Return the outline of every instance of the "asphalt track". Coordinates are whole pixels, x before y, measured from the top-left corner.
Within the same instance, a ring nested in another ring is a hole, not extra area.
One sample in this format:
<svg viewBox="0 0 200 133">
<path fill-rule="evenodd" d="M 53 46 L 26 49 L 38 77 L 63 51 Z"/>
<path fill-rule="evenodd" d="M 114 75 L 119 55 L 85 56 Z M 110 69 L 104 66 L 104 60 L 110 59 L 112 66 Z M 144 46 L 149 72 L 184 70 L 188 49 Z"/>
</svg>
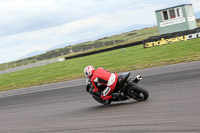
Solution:
<svg viewBox="0 0 200 133">
<path fill-rule="evenodd" d="M 85 133 L 94 132 L 103 133 L 112 132 L 116 133 L 129 132 L 135 133 L 146 132 L 154 133 L 155 132 L 172 133 L 176 132 L 181 133 L 200 133 L 200 63 L 198 60 L 197 62 L 185 63 L 180 64 L 133 71 L 132 72 L 132 77 L 138 74 L 143 75 L 143 81 L 140 82 L 146 87 L 150 94 L 150 98 L 144 102 L 137 102 L 133 100 L 124 101 L 119 103 L 113 103 L 108 106 L 101 105 L 92 99 L 90 95 L 85 92 L 84 81 L 83 79 L 68 82 L 46 85 L 0 93 L 0 133 L 80 133 Z"/>
</svg>

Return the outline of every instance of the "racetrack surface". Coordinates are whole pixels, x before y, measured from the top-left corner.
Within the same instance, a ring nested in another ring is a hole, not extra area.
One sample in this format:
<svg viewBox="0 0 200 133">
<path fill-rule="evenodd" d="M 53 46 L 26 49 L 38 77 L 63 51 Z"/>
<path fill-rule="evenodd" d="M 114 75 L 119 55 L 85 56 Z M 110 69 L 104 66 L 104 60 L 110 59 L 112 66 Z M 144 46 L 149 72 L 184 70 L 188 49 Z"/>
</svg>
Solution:
<svg viewBox="0 0 200 133">
<path fill-rule="evenodd" d="M 0 96 L 0 133 L 78 133 L 99 132 L 103 133 L 112 132 L 116 133 L 129 132 L 158 132 L 171 133 L 176 132 L 180 133 L 185 132 L 195 133 L 200 132 L 200 63 L 198 60 L 197 62 L 185 63 L 173 65 L 133 71 L 131 73 L 133 78 L 137 73 L 143 75 L 143 79 L 141 83 L 150 92 L 150 98 L 144 102 L 138 102 L 131 100 L 120 102 L 114 102 L 110 105 L 106 106 L 100 104 L 93 100 L 91 96 L 85 92 L 84 79 L 80 79 L 76 81 L 67 82 L 34 87 L 35 91 L 23 93 L 17 93 L 9 95 L 13 91 L 6 92 L 7 95 Z M 33 88 L 28 88 L 25 90 L 30 90 Z M 14 90 L 19 92 L 21 90 Z"/>
</svg>

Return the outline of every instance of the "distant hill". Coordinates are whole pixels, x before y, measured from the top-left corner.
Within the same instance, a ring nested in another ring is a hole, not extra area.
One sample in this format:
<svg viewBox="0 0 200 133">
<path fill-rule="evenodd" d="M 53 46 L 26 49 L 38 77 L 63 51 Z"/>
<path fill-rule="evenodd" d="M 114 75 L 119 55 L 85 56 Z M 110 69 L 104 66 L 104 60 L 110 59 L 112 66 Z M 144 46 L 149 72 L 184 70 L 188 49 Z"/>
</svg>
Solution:
<svg viewBox="0 0 200 133">
<path fill-rule="evenodd" d="M 22 59 L 34 56 L 39 55 L 45 53 L 45 51 L 34 51 L 28 54 L 23 57 L 20 58 Z"/>
</svg>

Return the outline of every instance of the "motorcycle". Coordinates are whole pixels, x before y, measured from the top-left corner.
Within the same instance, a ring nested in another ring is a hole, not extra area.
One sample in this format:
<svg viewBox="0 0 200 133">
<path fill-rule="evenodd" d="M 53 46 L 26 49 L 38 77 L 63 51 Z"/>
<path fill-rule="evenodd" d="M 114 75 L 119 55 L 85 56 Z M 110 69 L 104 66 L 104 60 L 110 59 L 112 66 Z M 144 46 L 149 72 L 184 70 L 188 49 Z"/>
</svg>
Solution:
<svg viewBox="0 0 200 133">
<path fill-rule="evenodd" d="M 118 75 L 118 79 L 117 84 L 115 89 L 112 93 L 112 99 L 107 100 L 103 100 L 100 96 L 101 96 L 101 93 L 93 93 L 93 87 L 90 81 L 87 81 L 86 84 L 87 85 L 86 88 L 87 92 L 89 92 L 96 101 L 104 105 L 107 105 L 114 101 L 122 101 L 127 100 L 131 98 L 137 101 L 144 101 L 148 99 L 149 95 L 148 91 L 142 86 L 137 83 L 143 78 L 139 75 L 138 75 L 133 79 L 128 79 L 130 75 L 130 72 L 126 72 Z M 107 86 L 99 84 L 98 87 L 100 91 L 98 92 L 103 92 L 103 91 Z"/>
</svg>

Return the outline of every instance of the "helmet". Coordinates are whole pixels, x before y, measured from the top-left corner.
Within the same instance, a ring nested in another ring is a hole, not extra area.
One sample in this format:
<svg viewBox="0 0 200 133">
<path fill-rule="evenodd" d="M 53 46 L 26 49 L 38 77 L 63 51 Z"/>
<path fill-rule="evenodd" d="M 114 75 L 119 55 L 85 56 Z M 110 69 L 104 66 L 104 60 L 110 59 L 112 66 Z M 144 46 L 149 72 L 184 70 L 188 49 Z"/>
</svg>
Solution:
<svg viewBox="0 0 200 133">
<path fill-rule="evenodd" d="M 91 78 L 92 74 L 94 73 L 95 69 L 92 65 L 90 65 L 86 67 L 85 66 L 84 73 L 86 77 L 87 78 Z"/>
</svg>

